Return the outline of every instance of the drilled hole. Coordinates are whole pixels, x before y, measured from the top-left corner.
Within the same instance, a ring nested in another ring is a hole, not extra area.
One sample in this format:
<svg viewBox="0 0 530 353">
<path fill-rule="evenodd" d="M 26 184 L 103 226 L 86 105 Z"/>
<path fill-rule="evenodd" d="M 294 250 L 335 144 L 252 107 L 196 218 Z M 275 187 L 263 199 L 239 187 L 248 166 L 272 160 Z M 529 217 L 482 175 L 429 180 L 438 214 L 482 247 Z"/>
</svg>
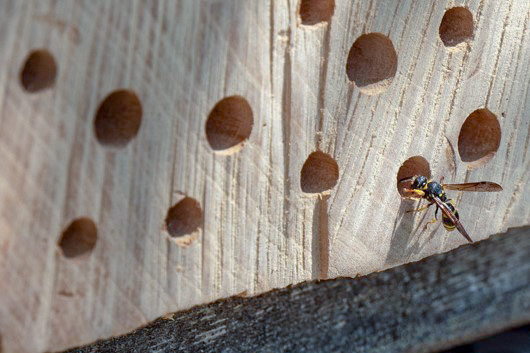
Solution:
<svg viewBox="0 0 530 353">
<path fill-rule="evenodd" d="M 167 230 L 172 237 L 179 237 L 190 234 L 198 229 L 201 225 L 203 220 L 202 211 L 199 202 L 194 199 L 189 197 L 186 197 L 180 201 L 169 209 L 165 221 Z"/>
<path fill-rule="evenodd" d="M 431 178 L 430 166 L 428 162 L 424 157 L 420 156 L 413 156 L 405 161 L 399 169 L 397 176 L 397 189 L 401 196 L 411 196 L 403 191 L 403 188 L 410 187 L 412 181 L 406 182 L 400 182 L 400 180 L 410 177 L 417 176 L 424 176 L 428 178 Z"/>
<path fill-rule="evenodd" d="M 473 17 L 470 11 L 463 7 L 455 7 L 446 11 L 442 19 L 439 29 L 440 38 L 446 47 L 452 47 L 469 40 L 472 38 L 474 28 L 473 21 Z"/>
<path fill-rule="evenodd" d="M 54 57 L 46 50 L 43 49 L 39 50 L 35 50 L 29 54 L 22 68 L 20 76 L 21 84 L 27 92 L 34 93 L 53 86 L 55 82 L 57 73 L 57 67 Z"/>
<path fill-rule="evenodd" d="M 360 36 L 353 44 L 349 53 L 346 68 L 346 72 L 349 80 L 354 82 L 357 87 L 364 93 L 370 95 L 378 94 L 386 90 L 392 82 L 397 70 L 397 55 L 391 40 L 386 36 L 380 33 L 371 33 Z"/>
<path fill-rule="evenodd" d="M 59 245 L 65 258 L 74 258 L 85 259 L 93 250 L 97 240 L 97 229 L 95 224 L 90 218 L 78 218 L 71 223 L 63 233 L 59 241 Z"/>
<path fill-rule="evenodd" d="M 335 4 L 335 0 L 302 0 L 300 7 L 300 15 L 301 21 L 303 25 L 314 25 L 323 22 L 329 22 L 334 12 Z"/>
<path fill-rule="evenodd" d="M 212 149 L 216 151 L 233 152 L 239 150 L 243 143 L 250 135 L 253 124 L 253 117 L 252 110 L 246 99 L 240 96 L 232 96 L 223 99 L 217 103 L 209 114 L 206 124 L 206 133 L 207 139 Z"/>
<path fill-rule="evenodd" d="M 101 144 L 108 146 L 119 147 L 123 147 L 129 143 L 137 134 L 141 125 L 142 115 L 142 107 L 139 99 L 133 91 L 127 90 L 117 90 L 107 96 L 98 109 L 94 122 L 96 137 Z"/>
<path fill-rule="evenodd" d="M 317 151 L 310 154 L 304 164 L 301 170 L 301 178 L 300 182 L 302 191 L 306 193 L 320 193 L 331 189 L 336 185 L 339 175 L 339 170 L 337 162 L 329 155 L 321 151 Z"/>
<path fill-rule="evenodd" d="M 469 115 L 463 124 L 460 131 L 458 142 L 458 148 L 461 159 L 464 162 L 472 163 L 475 167 L 483 164 L 490 160 L 495 154 L 499 147 L 501 138 L 501 130 L 499 122 L 495 114 L 486 108 L 476 110 Z"/>
</svg>

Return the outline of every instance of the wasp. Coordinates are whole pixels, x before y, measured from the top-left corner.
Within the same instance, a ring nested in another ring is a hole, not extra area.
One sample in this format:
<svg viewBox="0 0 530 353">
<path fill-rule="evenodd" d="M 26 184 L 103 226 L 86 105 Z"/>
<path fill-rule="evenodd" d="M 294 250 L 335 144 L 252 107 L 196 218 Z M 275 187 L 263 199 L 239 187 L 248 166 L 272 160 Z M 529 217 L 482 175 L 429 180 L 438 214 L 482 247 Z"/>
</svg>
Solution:
<svg viewBox="0 0 530 353">
<path fill-rule="evenodd" d="M 448 199 L 445 190 L 471 191 L 476 192 L 498 192 L 503 190 L 499 184 L 493 182 L 485 181 L 456 184 L 444 184 L 442 177 L 440 183 L 430 180 L 426 177 L 421 175 L 401 179 L 399 183 L 411 182 L 410 188 L 403 188 L 404 191 L 416 194 L 421 198 L 425 199 L 430 203 L 426 206 L 412 211 L 422 211 L 427 209 L 436 203 L 435 222 L 439 208 L 442 213 L 442 222 L 446 230 L 452 231 L 456 228 L 469 242 L 473 242 L 459 220 L 459 215 L 452 199 Z"/>
</svg>

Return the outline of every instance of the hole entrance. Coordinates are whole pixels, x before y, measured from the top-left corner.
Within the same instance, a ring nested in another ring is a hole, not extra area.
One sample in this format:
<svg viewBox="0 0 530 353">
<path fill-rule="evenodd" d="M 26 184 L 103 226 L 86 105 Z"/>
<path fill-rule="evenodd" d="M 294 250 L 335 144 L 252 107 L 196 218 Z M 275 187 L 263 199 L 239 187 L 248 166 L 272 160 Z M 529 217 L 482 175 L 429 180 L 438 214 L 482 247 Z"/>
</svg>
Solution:
<svg viewBox="0 0 530 353">
<path fill-rule="evenodd" d="M 321 151 L 317 151 L 310 154 L 304 164 L 301 170 L 301 178 L 300 183 L 302 191 L 306 193 L 321 193 L 331 189 L 336 185 L 339 175 L 339 170 L 337 162 L 329 155 Z"/>
<path fill-rule="evenodd" d="M 403 197 L 411 196 L 402 189 L 405 188 L 409 188 L 411 184 L 411 181 L 407 182 L 400 182 L 402 179 L 415 176 L 424 176 L 430 179 L 431 175 L 430 166 L 428 162 L 424 157 L 420 156 L 413 156 L 405 161 L 401 166 L 398 171 L 396 182 L 398 193 Z"/>
<path fill-rule="evenodd" d="M 97 229 L 95 224 L 90 218 L 78 218 L 71 223 L 62 234 L 58 244 L 63 254 L 67 258 L 74 258 L 83 259 L 89 256 L 93 250 L 97 241 Z"/>
<path fill-rule="evenodd" d="M 302 0 L 300 7 L 300 15 L 301 21 L 303 25 L 313 25 L 324 22 L 329 22 L 334 12 L 335 4 L 335 0 Z"/>
<path fill-rule="evenodd" d="M 199 202 L 194 199 L 189 197 L 185 197 L 180 201 L 169 209 L 165 221 L 167 230 L 171 237 L 181 237 L 189 234 L 197 230 L 201 225 L 203 221 L 202 211 Z"/>
<path fill-rule="evenodd" d="M 473 21 L 473 17 L 470 11 L 463 7 L 453 7 L 445 12 L 440 25 L 439 30 L 440 38 L 446 47 L 453 47 L 472 39 L 474 28 Z"/>
<path fill-rule="evenodd" d="M 392 82 L 397 70 L 397 55 L 391 40 L 386 36 L 380 33 L 372 33 L 361 35 L 353 44 L 349 53 L 346 66 L 346 72 L 349 80 L 354 82 L 363 93 L 370 95 L 378 94 L 386 90 Z"/>
<path fill-rule="evenodd" d="M 26 59 L 20 74 L 21 85 L 27 92 L 34 93 L 52 87 L 55 82 L 57 74 L 57 65 L 53 56 L 47 50 L 42 49 L 31 52 Z"/>
<path fill-rule="evenodd" d="M 240 96 L 231 96 L 223 99 L 217 103 L 209 114 L 206 124 L 206 137 L 212 149 L 216 151 L 223 151 L 226 153 L 231 153 L 239 150 L 244 142 L 250 135 L 253 125 L 253 117 L 252 110 L 246 99 Z"/>
<path fill-rule="evenodd" d="M 103 145 L 115 147 L 123 147 L 129 143 L 137 134 L 141 125 L 142 115 L 142 107 L 139 99 L 133 91 L 127 90 L 117 90 L 108 95 L 101 104 L 97 111 L 94 124 L 97 140 Z"/>
<path fill-rule="evenodd" d="M 500 145 L 501 135 L 501 131 L 500 124 L 495 114 L 486 108 L 476 110 L 470 114 L 464 122 L 459 133 L 458 148 L 462 162 L 472 163 L 471 166 L 479 166 L 484 164 L 494 156 Z"/>
</svg>

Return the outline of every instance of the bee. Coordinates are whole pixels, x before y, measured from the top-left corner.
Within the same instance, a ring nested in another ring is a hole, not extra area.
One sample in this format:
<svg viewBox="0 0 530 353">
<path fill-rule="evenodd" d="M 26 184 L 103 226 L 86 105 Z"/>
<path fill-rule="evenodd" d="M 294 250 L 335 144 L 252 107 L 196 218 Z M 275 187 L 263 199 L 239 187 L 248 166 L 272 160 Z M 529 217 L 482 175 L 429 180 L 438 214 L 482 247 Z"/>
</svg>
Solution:
<svg viewBox="0 0 530 353">
<path fill-rule="evenodd" d="M 473 242 L 459 220 L 459 215 L 452 199 L 448 199 L 445 190 L 471 191 L 476 192 L 498 192 L 503 190 L 499 184 L 486 181 L 456 184 L 444 184 L 442 177 L 440 183 L 430 180 L 426 177 L 421 175 L 401 179 L 399 183 L 411 182 L 410 188 L 402 188 L 406 192 L 413 193 L 430 202 L 427 206 L 411 211 L 422 211 L 427 209 L 436 203 L 435 220 L 437 219 L 437 215 L 439 208 L 442 212 L 442 222 L 446 230 L 452 231 L 456 228 L 469 242 Z"/>
</svg>

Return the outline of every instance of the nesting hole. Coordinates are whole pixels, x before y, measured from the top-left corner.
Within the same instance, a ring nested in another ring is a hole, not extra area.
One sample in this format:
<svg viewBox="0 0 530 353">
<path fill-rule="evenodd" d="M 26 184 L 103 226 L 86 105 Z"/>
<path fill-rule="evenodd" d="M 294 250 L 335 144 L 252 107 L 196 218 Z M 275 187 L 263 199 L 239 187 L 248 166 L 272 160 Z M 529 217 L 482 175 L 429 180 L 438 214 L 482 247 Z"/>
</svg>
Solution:
<svg viewBox="0 0 530 353">
<path fill-rule="evenodd" d="M 62 234 L 62 235 L 59 241 L 59 246 L 63 254 L 67 258 L 72 258 L 83 259 L 89 256 L 93 250 L 97 241 L 97 229 L 95 224 L 90 218 L 78 218 L 71 223 Z"/>
<path fill-rule="evenodd" d="M 380 33 L 372 33 L 361 35 L 353 44 L 349 53 L 346 66 L 346 72 L 349 80 L 354 82 L 357 87 L 364 93 L 370 95 L 378 94 L 386 90 L 392 82 L 397 70 L 397 55 L 391 40 L 386 36 Z"/>
<path fill-rule="evenodd" d="M 463 124 L 460 131 L 458 142 L 458 149 L 462 162 L 472 163 L 473 167 L 482 165 L 491 159 L 495 154 L 500 146 L 501 134 L 501 128 L 496 115 L 486 108 L 476 110 L 469 115 Z"/>
<path fill-rule="evenodd" d="M 301 178 L 300 183 L 302 191 L 306 193 L 320 193 L 331 189 L 336 185 L 339 175 L 339 170 L 337 162 L 329 155 L 321 151 L 317 151 L 310 154 L 304 164 L 301 170 Z"/>
<path fill-rule="evenodd" d="M 313 25 L 324 22 L 329 22 L 334 13 L 335 5 L 335 0 L 302 0 L 300 7 L 300 15 L 301 21 L 303 25 Z"/>
<path fill-rule="evenodd" d="M 458 45 L 471 39 L 473 35 L 474 28 L 473 21 L 473 17 L 470 11 L 463 7 L 453 7 L 445 12 L 440 25 L 439 30 L 440 38 L 446 47 L 453 47 Z"/>
<path fill-rule="evenodd" d="M 404 183 L 399 181 L 405 178 L 421 175 L 431 179 L 431 173 L 430 166 L 428 162 L 424 157 L 420 156 L 413 156 L 405 161 L 399 169 L 398 172 L 396 182 L 398 192 L 402 197 L 411 196 L 402 189 L 406 187 L 409 188 L 411 184 L 411 182 Z"/>
<path fill-rule="evenodd" d="M 231 153 L 239 150 L 243 143 L 250 135 L 253 124 L 253 117 L 252 110 L 246 99 L 240 96 L 231 96 L 223 99 L 217 103 L 209 114 L 206 124 L 206 137 L 212 149 L 216 151 L 222 151 L 226 153 Z"/>
<path fill-rule="evenodd" d="M 180 201 L 169 209 L 165 221 L 167 230 L 172 237 L 181 237 L 190 234 L 198 229 L 201 225 L 203 221 L 203 217 L 201 208 L 199 202 L 194 199 L 189 197 L 185 197 Z"/>
<path fill-rule="evenodd" d="M 52 87 L 55 82 L 57 74 L 57 65 L 55 60 L 51 53 L 44 49 L 40 49 L 31 52 L 26 59 L 21 71 L 20 78 L 22 87 L 28 92 L 33 93 Z"/>
<path fill-rule="evenodd" d="M 97 140 L 103 145 L 115 147 L 123 147 L 129 143 L 138 133 L 142 119 L 142 108 L 140 100 L 134 92 L 129 90 L 117 90 L 108 95 L 102 102 L 97 111 L 94 124 Z"/>
</svg>

